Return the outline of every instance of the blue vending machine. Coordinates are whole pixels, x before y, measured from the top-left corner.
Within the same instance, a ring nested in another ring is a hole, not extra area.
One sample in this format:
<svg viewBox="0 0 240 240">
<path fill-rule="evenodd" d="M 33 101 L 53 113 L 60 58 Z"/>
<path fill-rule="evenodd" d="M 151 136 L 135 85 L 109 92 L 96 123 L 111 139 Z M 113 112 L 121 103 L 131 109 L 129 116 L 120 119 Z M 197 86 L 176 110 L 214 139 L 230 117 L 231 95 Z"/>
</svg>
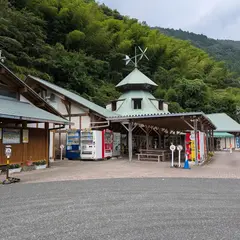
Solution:
<svg viewBox="0 0 240 240">
<path fill-rule="evenodd" d="M 236 137 L 236 148 L 239 149 L 240 149 L 240 136 Z"/>
<path fill-rule="evenodd" d="M 68 158 L 70 160 L 75 160 L 80 159 L 80 154 L 81 150 L 80 143 L 80 136 L 81 138 L 80 130 L 68 130 L 66 140 L 66 158 Z"/>
</svg>

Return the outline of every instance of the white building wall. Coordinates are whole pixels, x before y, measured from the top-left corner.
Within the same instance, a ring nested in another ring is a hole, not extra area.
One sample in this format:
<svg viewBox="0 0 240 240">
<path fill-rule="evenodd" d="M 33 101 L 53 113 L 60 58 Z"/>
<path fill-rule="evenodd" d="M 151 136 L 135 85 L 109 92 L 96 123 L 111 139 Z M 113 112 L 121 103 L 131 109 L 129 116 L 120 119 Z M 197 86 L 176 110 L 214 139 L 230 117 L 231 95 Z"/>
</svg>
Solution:
<svg viewBox="0 0 240 240">
<path fill-rule="evenodd" d="M 91 119 L 90 116 L 82 116 L 81 119 L 81 128 L 84 129 L 86 128 L 90 128 Z"/>
<path fill-rule="evenodd" d="M 168 104 L 167 103 L 163 103 L 163 108 L 164 112 L 168 112 Z"/>
<path fill-rule="evenodd" d="M 159 101 L 157 100 L 151 100 L 152 104 L 157 108 L 155 109 L 159 109 Z"/>
<path fill-rule="evenodd" d="M 73 129 L 80 129 L 80 118 L 78 115 L 77 117 L 73 117 L 71 118 L 71 122 L 75 124 L 70 127 Z"/>
<path fill-rule="evenodd" d="M 50 135 L 49 150 L 49 159 L 53 159 L 53 147 L 54 149 L 53 142 L 54 142 L 53 139 L 54 135 L 52 131 L 50 131 Z"/>
<path fill-rule="evenodd" d="M 84 113 L 88 112 L 88 110 L 82 107 L 78 104 L 74 102 L 72 102 L 71 105 L 71 114 L 86 114 Z"/>
<path fill-rule="evenodd" d="M 106 109 L 111 111 L 112 109 L 112 104 L 111 103 L 107 105 L 106 104 Z"/>
</svg>

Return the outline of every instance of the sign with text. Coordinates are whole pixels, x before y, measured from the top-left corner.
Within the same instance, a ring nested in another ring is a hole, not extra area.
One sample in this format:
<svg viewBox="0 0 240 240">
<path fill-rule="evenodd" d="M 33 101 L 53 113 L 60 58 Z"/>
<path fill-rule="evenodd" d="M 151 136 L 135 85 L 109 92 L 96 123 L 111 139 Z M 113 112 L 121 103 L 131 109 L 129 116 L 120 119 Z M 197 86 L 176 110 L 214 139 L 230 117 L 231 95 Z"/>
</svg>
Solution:
<svg viewBox="0 0 240 240">
<path fill-rule="evenodd" d="M 2 142 L 4 144 L 20 144 L 21 136 L 21 130 L 19 129 L 11 129 L 5 128 L 3 129 Z"/>
</svg>

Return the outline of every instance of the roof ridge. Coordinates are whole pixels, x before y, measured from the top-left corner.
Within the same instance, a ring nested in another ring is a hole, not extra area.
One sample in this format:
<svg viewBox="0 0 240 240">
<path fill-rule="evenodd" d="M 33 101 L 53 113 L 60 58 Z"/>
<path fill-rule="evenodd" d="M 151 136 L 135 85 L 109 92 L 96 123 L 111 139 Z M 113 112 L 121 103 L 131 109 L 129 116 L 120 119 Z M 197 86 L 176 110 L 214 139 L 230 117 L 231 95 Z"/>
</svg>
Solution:
<svg viewBox="0 0 240 240">
<path fill-rule="evenodd" d="M 149 85 L 157 87 L 158 85 L 156 83 L 143 73 L 137 68 L 136 68 L 131 72 L 115 86 L 118 87 L 119 87 L 130 84 L 149 84 Z M 133 81 L 134 74 L 138 74 L 139 75 L 135 77 Z M 139 79 L 142 78 L 141 80 Z M 142 83 L 141 81 L 142 79 Z"/>
</svg>

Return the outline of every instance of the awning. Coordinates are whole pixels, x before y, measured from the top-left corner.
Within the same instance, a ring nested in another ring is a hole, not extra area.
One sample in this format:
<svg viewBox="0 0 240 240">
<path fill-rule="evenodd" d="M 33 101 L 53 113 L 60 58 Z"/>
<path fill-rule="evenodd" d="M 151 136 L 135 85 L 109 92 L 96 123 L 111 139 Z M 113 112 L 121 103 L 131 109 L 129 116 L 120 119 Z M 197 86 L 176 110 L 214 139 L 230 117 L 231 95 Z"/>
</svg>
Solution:
<svg viewBox="0 0 240 240">
<path fill-rule="evenodd" d="M 226 132 L 214 132 L 214 138 L 231 138 L 235 136 Z"/>
<path fill-rule="evenodd" d="M 58 124 L 69 125 L 69 121 L 63 118 L 57 116 L 41 109 L 29 103 L 23 102 L 18 101 L 13 99 L 13 100 L 2 98 L 0 98 L 0 118 L 12 119 L 29 121 L 30 122 L 45 122 Z"/>
<path fill-rule="evenodd" d="M 190 113 L 172 113 L 160 114 L 132 115 L 124 116 L 110 117 L 106 119 L 112 122 L 123 122 L 132 121 L 139 124 L 149 125 L 172 130 L 184 131 L 188 130 L 192 130 L 191 126 L 193 126 L 193 119 L 196 118 L 200 120 L 200 122 L 209 128 L 215 130 L 216 128 L 214 124 L 211 121 L 204 113 L 200 112 L 194 112 Z M 201 130 L 201 124 L 197 123 L 198 130 Z"/>
</svg>

